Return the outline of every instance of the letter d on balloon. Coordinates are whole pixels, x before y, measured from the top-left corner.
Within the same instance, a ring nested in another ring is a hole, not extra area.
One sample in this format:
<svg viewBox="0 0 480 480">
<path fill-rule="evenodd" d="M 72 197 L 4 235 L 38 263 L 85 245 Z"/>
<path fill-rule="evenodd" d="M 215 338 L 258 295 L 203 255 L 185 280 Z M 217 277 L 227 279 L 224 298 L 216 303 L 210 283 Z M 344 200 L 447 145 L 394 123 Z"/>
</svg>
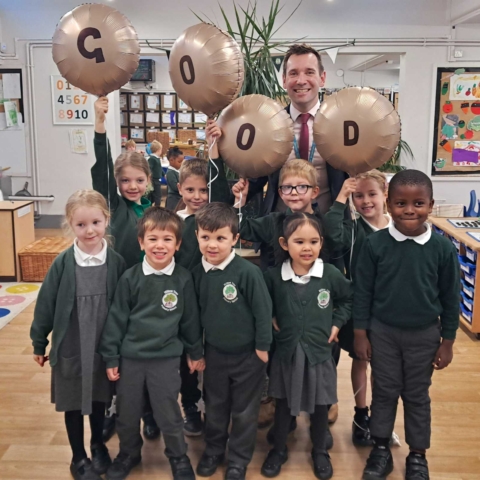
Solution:
<svg viewBox="0 0 480 480">
<path fill-rule="evenodd" d="M 354 121 L 344 121 L 344 146 L 353 146 L 357 144 L 358 143 L 359 135 L 359 129 L 358 124 Z M 350 138 L 350 127 L 354 128 L 353 129 L 353 136 L 354 137 Z"/>
<path fill-rule="evenodd" d="M 88 51 L 85 47 L 85 42 L 87 37 L 91 36 L 95 39 L 101 38 L 101 34 L 99 30 L 95 28 L 91 27 L 87 27 L 80 32 L 78 36 L 77 42 L 77 46 L 79 51 L 81 55 L 88 59 L 96 59 L 96 63 L 101 63 L 106 62 L 101 48 L 95 48 L 92 52 Z"/>
</svg>

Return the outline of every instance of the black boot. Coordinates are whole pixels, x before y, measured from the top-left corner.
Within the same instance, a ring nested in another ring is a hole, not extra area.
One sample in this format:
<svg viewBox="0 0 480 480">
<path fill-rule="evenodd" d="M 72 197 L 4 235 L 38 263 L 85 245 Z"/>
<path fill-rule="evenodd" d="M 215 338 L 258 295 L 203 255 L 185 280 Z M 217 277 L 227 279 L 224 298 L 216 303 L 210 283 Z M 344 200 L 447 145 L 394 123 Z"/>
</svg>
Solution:
<svg viewBox="0 0 480 480">
<path fill-rule="evenodd" d="M 153 416 L 153 413 L 149 412 L 151 413 L 146 413 L 143 417 L 144 426 L 143 427 L 143 434 L 146 439 L 150 440 L 154 440 L 160 438 L 160 429 L 157 425 Z"/>
<path fill-rule="evenodd" d="M 131 470 L 141 462 L 141 456 L 136 457 L 132 457 L 125 453 L 120 452 L 114 460 L 112 464 L 108 469 L 106 473 L 106 480 L 124 480 L 129 475 Z"/>
<path fill-rule="evenodd" d="M 386 439 L 387 443 L 387 446 L 374 444 L 374 447 L 370 453 L 369 457 L 367 460 L 366 467 L 364 468 L 362 480 L 385 480 L 392 471 L 393 469 L 393 460 L 391 452 L 388 446 L 388 439 Z"/>
<path fill-rule="evenodd" d="M 92 466 L 95 472 L 101 475 L 102 474 L 106 473 L 106 472 L 112 463 L 107 447 L 103 444 L 96 444 L 91 446 L 92 462 Z"/>
<path fill-rule="evenodd" d="M 314 473 L 317 478 L 321 480 L 329 480 L 333 475 L 333 468 L 330 459 L 330 457 L 327 451 L 319 452 L 312 451 L 312 456 Z"/>
<path fill-rule="evenodd" d="M 189 437 L 193 437 L 202 435 L 203 431 L 203 423 L 201 418 L 201 414 L 198 410 L 195 404 L 194 406 L 186 408 L 184 411 L 185 413 L 183 430 L 185 435 Z"/>
<path fill-rule="evenodd" d="M 173 475 L 173 480 L 195 480 L 195 474 L 191 465 L 190 459 L 187 455 L 183 455 L 180 457 L 173 457 L 169 459 Z"/>
<path fill-rule="evenodd" d="M 275 449 L 271 449 L 266 458 L 261 468 L 261 474 L 266 477 L 271 478 L 278 476 L 280 474 L 282 465 L 288 460 L 288 450 L 285 446 L 284 452 L 280 452 Z"/>
<path fill-rule="evenodd" d="M 109 439 L 113 436 L 115 432 L 115 429 L 116 415 L 114 414 L 110 416 L 106 416 L 104 420 L 104 424 L 102 433 L 103 443 L 107 443 Z"/>
<path fill-rule="evenodd" d="M 364 408 L 359 408 L 355 407 L 355 413 L 352 425 L 352 441 L 354 445 L 361 446 L 371 446 L 373 443 L 371 438 L 369 426 L 370 420 L 368 413 L 368 407 Z"/>
<path fill-rule="evenodd" d="M 333 448 L 334 442 L 333 436 L 331 432 L 329 427 L 327 427 L 326 440 L 325 445 L 327 450 L 331 450 Z"/>
<path fill-rule="evenodd" d="M 227 467 L 227 469 L 225 475 L 225 480 L 245 480 L 246 472 L 246 468 L 232 462 L 230 462 Z"/>
<path fill-rule="evenodd" d="M 414 452 L 410 452 L 406 459 L 406 471 L 405 480 L 429 480 L 429 476 L 428 463 L 424 455 Z"/>
<path fill-rule="evenodd" d="M 75 480 L 102 480 L 100 476 L 94 471 L 90 459 L 85 458 L 74 464 L 73 461 L 70 466 L 70 471 L 74 479 Z"/>
<path fill-rule="evenodd" d="M 208 455 L 204 452 L 197 466 L 196 472 L 199 476 L 208 477 L 212 476 L 216 471 L 219 465 L 223 463 L 224 459 L 224 454 L 220 455 Z"/>
</svg>

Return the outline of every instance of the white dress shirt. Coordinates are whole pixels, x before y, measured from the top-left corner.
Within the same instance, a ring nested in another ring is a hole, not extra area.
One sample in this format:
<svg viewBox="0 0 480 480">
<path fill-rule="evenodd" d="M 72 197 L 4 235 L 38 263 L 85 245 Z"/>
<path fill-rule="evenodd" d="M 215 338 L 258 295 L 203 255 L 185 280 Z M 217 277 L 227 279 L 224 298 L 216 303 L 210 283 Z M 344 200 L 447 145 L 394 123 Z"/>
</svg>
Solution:
<svg viewBox="0 0 480 480">
<path fill-rule="evenodd" d="M 376 227 L 366 220 L 364 217 L 357 213 L 357 214 L 360 218 L 361 216 L 363 220 L 373 231 L 374 232 L 378 231 L 384 228 L 390 228 L 390 227 L 392 224 L 392 220 L 389 214 L 384 214 L 384 216 L 388 223 L 387 224 L 385 227 L 381 228 Z"/>
<path fill-rule="evenodd" d="M 205 256 L 202 256 L 202 264 L 204 269 L 207 273 L 211 270 L 223 270 L 232 262 L 235 257 L 235 252 L 233 249 L 230 254 L 222 263 L 218 265 L 214 265 L 205 260 Z"/>
<path fill-rule="evenodd" d="M 155 275 L 166 275 L 171 276 L 174 270 L 175 266 L 175 261 L 174 256 L 171 261 L 167 266 L 160 270 L 156 270 L 149 264 L 146 255 L 143 260 L 142 267 L 143 272 L 146 276 L 154 274 Z"/>
<path fill-rule="evenodd" d="M 323 276 L 324 268 L 323 259 L 318 259 L 316 260 L 307 274 L 302 276 L 297 276 L 294 271 L 291 265 L 291 260 L 289 259 L 282 264 L 281 274 L 283 282 L 290 280 L 294 283 L 301 284 L 308 284 L 312 276 L 313 277 L 322 278 Z"/>
<path fill-rule="evenodd" d="M 98 266 L 102 265 L 106 263 L 107 249 L 107 243 L 105 239 L 102 239 L 103 246 L 101 251 L 94 255 L 89 254 L 84 252 L 79 248 L 78 244 L 78 240 L 79 239 L 75 238 L 74 243 L 74 255 L 75 261 L 79 266 L 84 267 Z"/>
<path fill-rule="evenodd" d="M 426 232 L 418 236 L 406 236 L 397 230 L 394 224 L 392 223 L 389 228 L 389 232 L 392 237 L 396 240 L 400 242 L 410 239 L 414 241 L 418 244 L 423 245 L 427 243 L 430 239 L 432 234 L 430 225 L 427 223 L 424 224 L 426 228 Z"/>
<path fill-rule="evenodd" d="M 188 217 L 194 214 L 189 214 L 186 209 L 175 212 L 177 215 L 184 220 Z"/>
</svg>

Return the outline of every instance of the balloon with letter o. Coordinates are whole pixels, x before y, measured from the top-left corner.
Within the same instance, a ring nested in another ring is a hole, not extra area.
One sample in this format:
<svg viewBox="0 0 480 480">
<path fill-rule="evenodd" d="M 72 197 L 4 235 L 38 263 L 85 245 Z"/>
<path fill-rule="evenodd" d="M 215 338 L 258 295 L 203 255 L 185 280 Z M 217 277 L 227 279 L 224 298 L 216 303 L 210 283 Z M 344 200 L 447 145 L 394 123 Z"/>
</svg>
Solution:
<svg viewBox="0 0 480 480">
<path fill-rule="evenodd" d="M 219 140 L 219 153 L 227 165 L 234 171 L 242 177 L 253 178 L 269 175 L 283 166 L 293 149 L 293 123 L 290 116 L 279 103 L 268 97 L 256 94 L 239 97 L 223 110 L 217 121 L 222 130 L 222 135 Z"/>
<path fill-rule="evenodd" d="M 173 87 L 180 99 L 184 101 L 188 106 L 211 117 L 230 104 L 239 94 L 243 85 L 244 73 L 244 61 L 240 48 L 235 40 L 227 33 L 212 25 L 205 23 L 200 23 L 185 30 L 175 42 L 170 53 L 169 62 L 169 72 Z"/>
<path fill-rule="evenodd" d="M 109 6 L 97 4 L 85 4 L 77 7 L 62 17 L 54 33 L 52 50 L 53 58 L 62 76 L 71 84 L 89 93 L 100 96 L 105 95 L 120 88 L 127 83 L 138 67 L 139 61 L 140 48 L 136 32 L 128 19 L 122 14 Z"/>
<path fill-rule="evenodd" d="M 401 128 L 400 119 L 391 102 L 385 97 L 373 89 L 364 87 L 348 87 L 326 97 L 322 103 L 315 117 L 313 127 L 313 135 L 316 147 L 322 158 L 332 166 L 353 176 L 381 166 L 390 159 L 399 143 Z"/>
</svg>

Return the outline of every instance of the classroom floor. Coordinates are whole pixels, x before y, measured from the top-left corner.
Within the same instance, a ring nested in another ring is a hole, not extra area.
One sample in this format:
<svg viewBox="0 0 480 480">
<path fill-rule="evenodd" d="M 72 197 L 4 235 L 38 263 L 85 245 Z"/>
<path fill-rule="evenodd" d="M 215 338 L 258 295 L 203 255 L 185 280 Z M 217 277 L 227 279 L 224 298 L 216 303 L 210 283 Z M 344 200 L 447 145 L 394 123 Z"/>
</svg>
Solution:
<svg viewBox="0 0 480 480">
<path fill-rule="evenodd" d="M 33 303 L 0 332 L 0 480 L 40 480 L 47 479 L 64 480 L 71 479 L 69 468 L 71 454 L 63 422 L 63 414 L 56 413 L 50 402 L 50 370 L 48 366 L 42 369 L 33 362 L 29 332 L 34 310 Z M 480 474 L 480 342 L 459 329 L 453 364 L 444 371 L 435 372 L 431 391 L 433 419 L 432 424 L 432 447 L 428 455 L 431 480 L 479 480 Z M 331 452 L 336 479 L 359 480 L 369 449 L 355 448 L 351 442 L 351 423 L 354 403 L 350 383 L 350 359 L 343 353 L 338 369 L 339 418 L 332 428 L 335 444 Z M 284 465 L 280 478 L 291 480 L 313 479 L 307 423 L 302 416 L 297 430 L 289 437 L 289 461 Z M 143 463 L 132 472 L 128 479 L 136 480 L 145 479 L 166 480 L 172 478 L 168 462 L 163 453 L 164 445 L 162 439 L 152 442 L 146 441 L 143 450 Z M 402 408 L 400 404 L 395 429 L 403 444 L 393 449 L 395 468 L 389 479 L 399 480 L 404 478 L 404 461 L 408 451 L 404 441 Z M 254 458 L 247 472 L 247 480 L 257 480 L 263 478 L 258 472 L 269 448 L 265 438 L 266 430 L 259 430 Z M 203 450 L 202 438 L 188 439 L 190 457 L 195 466 Z M 118 440 L 115 435 L 108 444 L 112 457 L 118 453 Z M 216 480 L 224 479 L 222 468 L 211 479 Z M 43 231 L 38 236 L 56 233 Z"/>
</svg>

